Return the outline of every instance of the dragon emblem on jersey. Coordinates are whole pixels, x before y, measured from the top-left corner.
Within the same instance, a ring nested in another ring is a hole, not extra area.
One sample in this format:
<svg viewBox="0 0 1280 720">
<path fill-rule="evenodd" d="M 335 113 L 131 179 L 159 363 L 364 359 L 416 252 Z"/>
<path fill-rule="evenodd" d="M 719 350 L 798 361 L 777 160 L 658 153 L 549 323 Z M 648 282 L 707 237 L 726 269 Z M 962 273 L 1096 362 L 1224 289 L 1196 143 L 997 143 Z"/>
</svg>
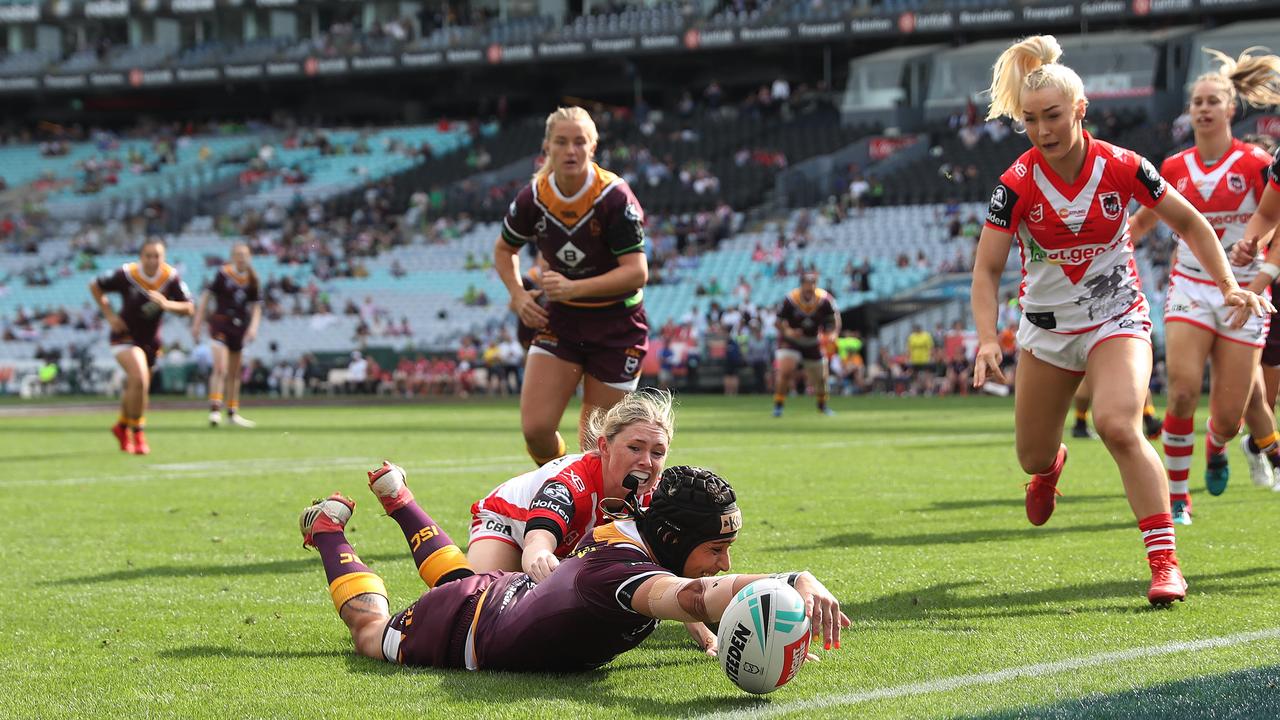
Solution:
<svg viewBox="0 0 1280 720">
<path fill-rule="evenodd" d="M 1107 192 L 1099 195 L 1099 201 L 1103 215 L 1107 220 L 1115 220 L 1119 218 L 1123 211 L 1123 206 L 1120 200 L 1119 192 Z"/>
<path fill-rule="evenodd" d="M 1244 176 L 1239 173 L 1227 173 L 1227 184 L 1229 189 L 1233 192 L 1239 194 L 1243 194 L 1247 189 L 1247 184 Z"/>
<path fill-rule="evenodd" d="M 1078 298 L 1074 301 L 1076 305 L 1088 304 L 1088 316 L 1091 321 L 1107 320 L 1125 311 L 1136 300 L 1137 291 L 1128 281 L 1129 273 L 1126 265 L 1114 265 L 1108 274 L 1091 277 L 1084 285 L 1089 290 L 1088 294 Z"/>
</svg>

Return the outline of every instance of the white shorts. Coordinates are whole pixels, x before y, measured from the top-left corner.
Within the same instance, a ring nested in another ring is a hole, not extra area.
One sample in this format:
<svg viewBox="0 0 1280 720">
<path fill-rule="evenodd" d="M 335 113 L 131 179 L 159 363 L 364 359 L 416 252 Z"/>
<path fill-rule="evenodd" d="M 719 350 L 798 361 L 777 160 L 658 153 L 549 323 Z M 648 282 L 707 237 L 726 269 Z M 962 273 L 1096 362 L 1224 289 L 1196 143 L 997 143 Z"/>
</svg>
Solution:
<svg viewBox="0 0 1280 720">
<path fill-rule="evenodd" d="M 481 510 L 474 514 L 469 533 L 469 543 L 473 543 L 480 539 L 500 540 L 523 550 L 523 539 L 525 531 L 525 523 L 489 510 Z"/>
<path fill-rule="evenodd" d="M 1229 308 L 1224 305 L 1223 296 L 1215 284 L 1200 282 L 1175 272 L 1170 276 L 1165 307 L 1165 322 L 1184 322 L 1207 331 L 1223 339 L 1253 347 L 1262 348 L 1265 344 L 1271 316 L 1251 316 L 1240 329 L 1231 328 L 1228 321 Z M 1265 293 L 1269 295 L 1269 287 Z"/>
<path fill-rule="evenodd" d="M 1021 320 L 1016 340 L 1019 347 L 1029 352 L 1038 359 L 1072 373 L 1084 374 L 1089 354 L 1101 343 L 1112 338 L 1133 337 L 1151 343 L 1151 323 L 1147 304 L 1144 300 L 1131 310 L 1091 330 L 1075 334 L 1066 334 L 1043 329 L 1031 323 L 1024 314 Z"/>
</svg>

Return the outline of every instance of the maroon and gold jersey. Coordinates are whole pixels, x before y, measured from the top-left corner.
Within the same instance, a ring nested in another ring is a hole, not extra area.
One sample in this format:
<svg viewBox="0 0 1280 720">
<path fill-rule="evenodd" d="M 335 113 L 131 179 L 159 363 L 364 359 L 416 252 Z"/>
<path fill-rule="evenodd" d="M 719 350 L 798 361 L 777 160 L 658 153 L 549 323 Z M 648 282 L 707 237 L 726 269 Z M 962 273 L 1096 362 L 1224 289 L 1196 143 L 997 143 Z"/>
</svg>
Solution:
<svg viewBox="0 0 1280 720">
<path fill-rule="evenodd" d="M 154 276 L 145 276 L 139 263 L 133 262 L 98 277 L 96 283 L 101 291 L 117 293 L 123 298 L 118 314 L 127 327 L 128 335 L 123 335 L 113 332 L 111 336 L 112 344 L 129 342 L 140 345 L 158 345 L 162 309 L 149 298 L 147 291 L 155 289 L 171 301 L 183 302 L 191 300 L 188 289 L 174 268 L 166 263 L 162 265 Z"/>
<path fill-rule="evenodd" d="M 479 601 L 473 622 L 466 660 L 468 668 L 519 671 L 582 671 L 601 667 L 616 656 L 639 645 L 655 628 L 658 621 L 636 612 L 632 607 L 633 595 L 649 577 L 672 573 L 656 564 L 633 521 L 617 521 L 593 529 L 575 552 L 541 583 L 534 583 L 523 573 L 504 573 L 492 583 Z"/>
<path fill-rule="evenodd" d="M 218 271 L 212 280 L 207 284 L 206 289 L 212 296 L 215 302 L 213 314 L 236 328 L 243 329 L 247 328 L 253 303 L 261 302 L 261 292 L 256 276 L 251 274 L 239 275 L 232 264 L 224 264 Z"/>
<path fill-rule="evenodd" d="M 581 190 L 572 197 L 565 197 L 555 185 L 550 175 L 540 177 L 521 190 L 510 206 L 503 223 L 502 238 L 511 246 L 519 248 L 530 242 L 534 242 L 551 269 L 570 279 L 596 277 L 618 267 L 618 256 L 645 250 L 644 213 L 630 188 L 623 179 L 592 163 L 588 169 L 588 176 Z M 642 290 L 619 295 L 579 298 L 558 304 L 580 307 L 617 307 L 627 310 L 638 306 L 642 299 Z"/>
<path fill-rule="evenodd" d="M 835 330 L 836 317 L 839 311 L 835 301 L 831 294 L 821 288 L 816 288 L 814 297 L 808 301 L 804 299 L 800 289 L 796 288 L 789 292 L 784 298 L 777 312 L 777 318 L 792 328 L 798 329 L 803 333 L 801 338 L 780 338 L 780 342 L 785 346 L 808 347 L 817 347 L 819 343 L 819 335 L 821 331 L 831 332 Z"/>
</svg>

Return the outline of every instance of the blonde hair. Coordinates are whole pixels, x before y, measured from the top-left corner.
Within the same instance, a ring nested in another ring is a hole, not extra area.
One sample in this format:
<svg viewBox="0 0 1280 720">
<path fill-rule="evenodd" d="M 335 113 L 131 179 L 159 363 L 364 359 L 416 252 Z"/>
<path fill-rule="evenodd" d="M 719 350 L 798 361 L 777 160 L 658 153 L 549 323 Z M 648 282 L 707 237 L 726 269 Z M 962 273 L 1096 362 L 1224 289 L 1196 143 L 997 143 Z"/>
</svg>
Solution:
<svg viewBox="0 0 1280 720">
<path fill-rule="evenodd" d="M 1062 54 L 1062 48 L 1053 35 L 1038 35 L 1023 39 L 1006 49 L 999 57 L 993 67 L 992 83 L 987 92 L 992 101 L 986 119 L 990 120 L 1004 116 L 1019 122 L 1022 109 L 1021 96 L 1024 91 L 1033 91 L 1052 86 L 1062 91 L 1073 106 L 1080 100 L 1085 100 L 1083 82 L 1074 70 L 1057 62 Z"/>
<path fill-rule="evenodd" d="M 555 124 L 562 121 L 580 122 L 586 126 L 587 134 L 590 144 L 594 147 L 598 141 L 598 132 L 595 124 L 588 111 L 580 107 L 574 106 L 558 108 L 547 116 L 545 124 L 544 145 L 551 141 Z M 534 182 L 551 174 L 552 168 L 548 157 L 546 158 L 533 175 Z"/>
<path fill-rule="evenodd" d="M 1218 68 L 1204 73 L 1198 77 L 1193 85 L 1202 82 L 1210 82 L 1218 85 L 1227 98 L 1228 104 L 1233 106 L 1239 101 L 1258 107 L 1280 104 L 1280 59 L 1274 55 L 1250 55 L 1251 51 L 1267 49 L 1256 46 L 1244 49 L 1238 58 L 1234 59 L 1217 50 L 1204 47 L 1204 51 L 1220 63 Z"/>
<path fill-rule="evenodd" d="M 629 393 L 608 409 L 596 408 L 586 420 L 582 430 L 582 452 L 589 452 L 596 449 L 600 437 L 610 440 L 627 427 L 639 423 L 649 423 L 658 427 L 666 433 L 668 445 L 674 436 L 674 399 L 670 391 L 655 389 L 645 389 Z"/>
</svg>

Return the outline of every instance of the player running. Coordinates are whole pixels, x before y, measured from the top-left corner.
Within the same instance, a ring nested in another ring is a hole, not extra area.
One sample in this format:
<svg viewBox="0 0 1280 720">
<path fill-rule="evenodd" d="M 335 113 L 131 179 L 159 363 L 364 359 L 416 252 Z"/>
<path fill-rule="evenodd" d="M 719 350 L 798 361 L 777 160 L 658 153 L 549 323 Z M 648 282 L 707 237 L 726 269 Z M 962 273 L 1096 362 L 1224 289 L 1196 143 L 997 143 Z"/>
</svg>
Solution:
<svg viewBox="0 0 1280 720">
<path fill-rule="evenodd" d="M 400 473 L 388 464 L 369 473 L 370 485 L 387 513 L 400 525 L 428 591 L 408 609 L 391 616 L 384 582 L 362 563 L 343 534 L 355 503 L 337 493 L 307 508 L 299 519 L 305 546 L 318 548 L 336 610 L 349 629 L 357 654 L 406 665 L 513 671 L 583 671 L 600 667 L 618 655 L 639 645 L 661 621 L 717 622 L 737 591 L 765 575 L 713 576 L 731 569 L 730 550 L 743 521 L 732 488 L 712 471 L 684 466 L 665 469 L 648 510 L 637 510 L 634 493 L 629 497 L 630 516 L 593 529 L 574 553 L 540 584 L 522 572 L 475 572 L 439 525 L 415 502 Z M 841 628 L 850 625 L 834 596 L 809 572 L 781 575 L 805 600 L 815 632 L 824 636 L 824 648 L 839 647 Z"/>
<path fill-rule="evenodd" d="M 988 216 L 979 241 L 972 290 L 973 314 L 980 341 L 974 372 L 975 388 L 992 376 L 1002 380 L 1000 347 L 996 331 L 996 299 L 998 283 L 1014 236 L 1018 237 L 1023 267 L 1015 413 L 1015 442 L 1020 465 L 1032 476 L 1025 495 L 1027 517 L 1035 526 L 1044 524 L 1055 509 L 1058 481 L 1068 454 L 1062 439 L 1065 418 L 1080 378 L 1088 376 L 1093 390 L 1094 427 L 1116 463 L 1145 544 L 1151 573 L 1148 601 L 1157 605 L 1185 598 L 1186 585 L 1176 558 L 1172 518 L 1161 460 L 1142 434 L 1139 420 L 1152 365 L 1148 308 L 1136 271 L 1126 209 L 1133 198 L 1150 208 L 1177 232 L 1222 293 L 1224 304 L 1236 308 L 1237 326 L 1249 316 L 1275 311 L 1268 300 L 1238 287 L 1211 226 L 1179 193 L 1168 188 L 1153 166 L 1135 153 L 1092 138 L 1082 127 L 1087 104 L 1081 79 L 1073 70 L 1057 62 L 1062 50 L 1053 36 L 1033 36 L 1010 46 L 994 64 L 989 118 L 1008 116 L 1023 124 L 1032 146 L 1003 174 L 992 195 Z"/>
<path fill-rule="evenodd" d="M 128 263 L 91 281 L 88 288 L 110 328 L 109 340 L 111 351 L 127 377 L 122 397 L 120 417 L 112 429 L 122 451 L 142 455 L 149 454 L 150 448 L 144 432 L 151 373 L 160 350 L 160 326 L 164 312 L 191 316 L 193 307 L 187 287 L 174 268 L 165 262 L 164 240 L 154 237 L 145 241 L 140 250 L 139 261 Z M 118 313 L 106 298 L 106 293 L 118 293 L 122 298 Z"/>
<path fill-rule="evenodd" d="M 625 181 L 592 161 L 599 134 L 589 114 L 579 107 L 558 108 L 547 117 L 543 148 L 547 159 L 511 204 L 495 247 L 495 267 L 510 295 L 510 304 L 523 323 L 537 330 L 526 358 L 525 380 L 521 393 L 521 424 L 528 452 L 539 467 L 566 453 L 566 444 L 557 429 L 568 402 L 581 382 L 584 389 L 580 429 L 595 408 L 607 408 L 638 386 L 641 363 L 648 349 L 648 324 L 642 304 L 643 288 L 648 279 L 643 210 Z M 528 243 L 535 243 L 548 267 L 538 279 L 542 291 L 528 291 L 522 286 L 519 251 Z M 538 303 L 539 293 L 551 302 L 545 309 Z"/>
<path fill-rule="evenodd" d="M 809 385 L 813 388 L 819 412 L 829 416 L 835 413 L 827 406 L 828 392 L 828 369 L 823 350 L 824 339 L 839 335 L 840 317 L 836 302 L 829 292 L 817 286 L 818 276 L 816 272 L 803 272 L 800 286 L 785 295 L 777 313 L 778 346 L 775 352 L 776 373 L 773 417 L 782 416 L 786 398 L 794 383 L 796 369 L 802 365 Z"/>
<path fill-rule="evenodd" d="M 1225 447 L 1237 435 L 1242 419 L 1248 420 L 1251 438 L 1243 440 L 1252 478 L 1257 485 L 1271 486 L 1274 471 L 1264 454 L 1280 456 L 1280 434 L 1276 433 L 1274 413 L 1265 403 L 1259 362 L 1270 322 L 1269 316 L 1248 318 L 1241 328 L 1230 327 L 1230 307 L 1226 306 L 1212 276 L 1200 265 L 1181 234 L 1170 278 L 1165 310 L 1168 382 L 1168 405 L 1164 421 L 1163 440 L 1174 522 L 1189 525 L 1193 517 L 1188 478 L 1194 442 L 1194 417 L 1206 364 L 1211 358 L 1210 415 L 1206 428 L 1206 487 L 1213 496 L 1226 490 L 1230 472 Z M 1230 127 L 1239 101 L 1261 106 L 1280 103 L 1280 58 L 1243 53 L 1236 61 L 1214 50 L 1206 50 L 1220 61 L 1219 69 L 1201 75 L 1192 87 L 1188 112 L 1193 120 L 1195 145 L 1166 159 L 1160 173 L 1210 222 L 1226 249 L 1244 236 L 1244 229 L 1266 186 L 1266 174 L 1272 158 L 1262 149 L 1234 138 Z M 1237 283 L 1247 287 L 1260 272 L 1262 257 L 1232 267 Z M 1134 215 L 1130 229 L 1137 240 L 1158 222 L 1154 213 L 1144 209 Z M 1255 289 L 1265 293 L 1266 282 Z M 1250 452 L 1251 444 L 1262 450 Z"/>
<path fill-rule="evenodd" d="M 243 348 L 257 336 L 262 311 L 260 282 L 250 262 L 251 252 L 247 244 L 239 243 L 232 248 L 231 263 L 222 265 L 201 294 L 191 327 L 193 340 L 198 343 L 210 298 L 216 303 L 213 315 L 209 319 L 209 331 L 212 344 L 213 367 L 209 382 L 210 426 L 215 427 L 221 424 L 221 412 L 225 398 L 229 422 L 240 427 L 253 428 L 256 424 L 239 414 L 242 354 Z"/>
</svg>

